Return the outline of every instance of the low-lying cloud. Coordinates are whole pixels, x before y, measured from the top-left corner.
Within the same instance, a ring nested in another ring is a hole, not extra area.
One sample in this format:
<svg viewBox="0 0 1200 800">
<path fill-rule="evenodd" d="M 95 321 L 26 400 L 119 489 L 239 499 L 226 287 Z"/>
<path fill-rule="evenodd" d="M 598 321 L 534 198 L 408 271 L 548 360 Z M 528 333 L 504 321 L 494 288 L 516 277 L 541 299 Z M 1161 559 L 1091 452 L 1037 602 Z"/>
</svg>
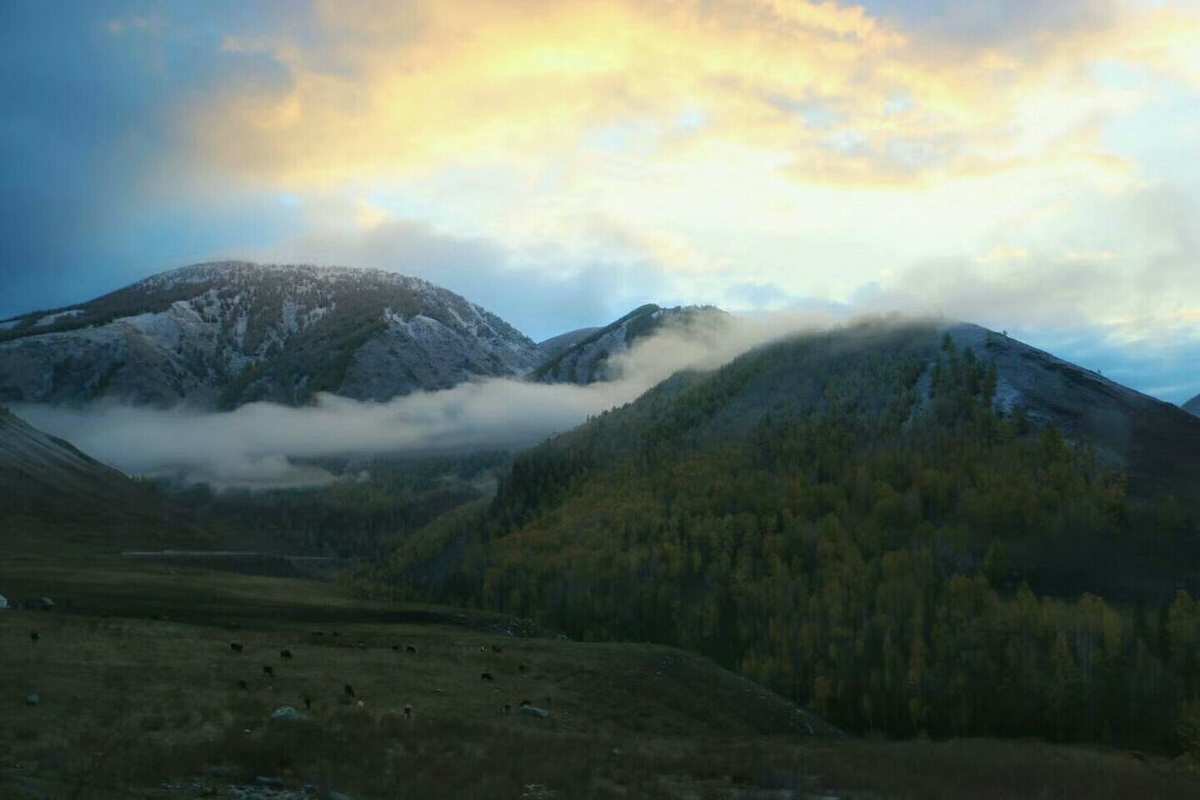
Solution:
<svg viewBox="0 0 1200 800">
<path fill-rule="evenodd" d="M 183 408 L 163 410 L 101 402 L 81 410 L 27 404 L 12 409 L 33 425 L 68 440 L 87 453 L 130 474 L 178 478 L 189 483 L 207 483 L 216 488 L 278 488 L 316 486 L 336 480 L 334 475 L 311 461 L 331 457 L 359 457 L 523 447 L 579 425 L 590 416 L 634 400 L 646 390 L 681 369 L 714 369 L 756 346 L 786 334 L 829 324 L 827 316 L 779 313 L 750 318 L 730 317 L 681 328 L 671 327 L 638 342 L 631 350 L 612 359 L 610 367 L 616 379 L 586 386 L 536 383 L 515 379 L 491 379 L 468 382 L 446 390 L 414 393 L 382 403 L 364 402 L 328 394 L 319 395 L 314 405 L 297 408 L 267 403 L 251 403 L 230 412 L 200 412 Z"/>
</svg>

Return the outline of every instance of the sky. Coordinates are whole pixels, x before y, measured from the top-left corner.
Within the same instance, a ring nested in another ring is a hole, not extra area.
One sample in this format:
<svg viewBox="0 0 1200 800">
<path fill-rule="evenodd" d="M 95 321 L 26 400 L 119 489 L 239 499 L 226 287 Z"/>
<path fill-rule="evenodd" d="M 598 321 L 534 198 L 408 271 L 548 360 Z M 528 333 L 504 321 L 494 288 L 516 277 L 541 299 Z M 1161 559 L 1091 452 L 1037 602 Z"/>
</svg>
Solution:
<svg viewBox="0 0 1200 800">
<path fill-rule="evenodd" d="M 936 0 L 808 3 L 786 0 L 556 1 L 110 2 L 47 3 L 6 0 L 0 17 L 0 317 L 80 302 L 165 269 L 217 258 L 377 267 L 428 278 L 494 311 L 535 339 L 609 321 L 641 303 L 712 303 L 733 311 L 933 311 L 1003 330 L 1155 396 L 1178 403 L 1200 392 L 1200 0 Z"/>
</svg>

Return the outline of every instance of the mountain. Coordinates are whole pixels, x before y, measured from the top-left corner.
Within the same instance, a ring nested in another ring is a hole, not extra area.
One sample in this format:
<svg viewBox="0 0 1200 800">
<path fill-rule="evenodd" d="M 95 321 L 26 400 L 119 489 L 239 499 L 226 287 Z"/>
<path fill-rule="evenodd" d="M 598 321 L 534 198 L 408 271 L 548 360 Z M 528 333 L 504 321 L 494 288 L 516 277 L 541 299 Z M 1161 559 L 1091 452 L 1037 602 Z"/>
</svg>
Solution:
<svg viewBox="0 0 1200 800">
<path fill-rule="evenodd" d="M 1200 416 L 1200 395 L 1197 396 L 1183 404 L 1183 409 L 1195 415 Z"/>
<path fill-rule="evenodd" d="M 824 334 L 835 351 L 896 346 L 899 340 L 907 341 L 924 368 L 912 389 L 917 397 L 914 414 L 928 407 L 932 401 L 933 368 L 944 336 L 960 349 L 996 367 L 995 408 L 1001 415 L 1019 412 L 1034 425 L 1056 427 L 1067 439 L 1091 447 L 1104 464 L 1127 474 L 1138 492 L 1146 494 L 1164 490 L 1187 494 L 1200 483 L 1200 425 L 1176 406 L 1146 395 L 1010 337 L 972 324 L 877 322 Z M 807 376 L 761 363 L 762 379 L 743 386 L 688 436 L 727 439 L 745 435 L 765 417 L 798 402 L 796 395 L 821 391 Z M 575 353 L 591 355 L 605 337 L 640 329 L 643 320 L 672 320 L 670 314 L 651 306 L 636 311 L 604 329 L 604 336 L 566 350 L 558 367 L 543 364 L 534 375 L 561 374 Z M 686 386 L 718 384 L 731 367 L 715 374 L 694 373 L 678 375 L 657 388 L 627 413 L 631 419 L 641 419 L 645 408 L 658 408 Z M 814 338 L 805 336 L 749 354 L 740 363 L 760 363 L 764 352 L 785 354 L 810 345 Z M 636 428 L 612 437 L 613 445 L 631 447 L 647 432 Z M 676 310 L 674 319 L 696 319 L 695 315 L 712 311 Z M 879 386 L 879 396 L 863 402 L 881 403 L 895 387 Z"/>
<path fill-rule="evenodd" d="M 1200 497 L 1200 419 L 1029 346 L 976 326 L 924 321 L 878 320 L 765 344 L 713 372 L 679 372 L 638 399 L 518 456 L 493 501 L 462 508 L 403 542 L 375 578 L 409 599 L 472 605 L 535 618 L 578 638 L 670 642 L 704 653 L 855 731 L 944 736 L 1038 735 L 1165 746 L 1176 730 L 1175 702 L 1194 678 L 1191 665 L 1178 655 L 1200 637 L 1200 535 L 1195 498 Z"/>
<path fill-rule="evenodd" d="M 557 356 L 563 351 L 570 348 L 599 331 L 601 327 L 587 327 L 563 333 L 540 342 L 537 346 L 543 363 Z"/>
<path fill-rule="evenodd" d="M 162 273 L 84 304 L 0 322 L 0 400 L 14 402 L 77 403 L 103 398 L 165 406 L 185 401 L 199 407 L 232 407 L 259 399 L 301 405 L 320 390 L 377 402 L 417 390 L 446 388 L 474 376 L 521 375 L 539 362 L 538 346 L 497 316 L 455 294 L 419 279 L 376 270 L 224 262 L 200 264 Z"/>
<path fill-rule="evenodd" d="M 666 329 L 674 329 L 684 332 L 706 325 L 721 325 L 727 318 L 725 313 L 713 307 L 703 306 L 664 308 L 654 304 L 648 304 L 639 307 L 603 328 L 587 328 L 560 335 L 540 344 L 545 359 L 531 374 L 531 379 L 546 383 L 566 383 L 587 384 L 612 378 L 609 373 L 610 359 L 628 351 L 637 340 Z"/>
<path fill-rule="evenodd" d="M 951 326 L 949 333 L 960 348 L 970 349 L 997 366 L 999 380 L 995 400 L 998 410 L 1009 413 L 1019 408 L 1035 423 L 1055 426 L 1069 439 L 1093 447 L 1107 464 L 1128 474 L 1133 492 L 1143 496 L 1172 492 L 1182 499 L 1195 494 L 1200 484 L 1200 425 L 1174 405 L 1143 394 L 1083 368 L 1011 338 L 974 325 Z"/>
</svg>

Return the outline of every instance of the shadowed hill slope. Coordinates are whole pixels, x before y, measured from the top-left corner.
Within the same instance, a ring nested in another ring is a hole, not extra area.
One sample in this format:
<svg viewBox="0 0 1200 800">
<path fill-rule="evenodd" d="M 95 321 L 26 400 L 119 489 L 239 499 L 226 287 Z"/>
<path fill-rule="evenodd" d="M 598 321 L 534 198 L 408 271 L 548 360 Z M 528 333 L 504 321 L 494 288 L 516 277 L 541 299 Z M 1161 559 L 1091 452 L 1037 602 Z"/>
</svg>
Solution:
<svg viewBox="0 0 1200 800">
<path fill-rule="evenodd" d="M 1183 406 L 1184 410 L 1188 411 L 1193 414 L 1200 416 L 1200 394 L 1185 403 Z"/>
<path fill-rule="evenodd" d="M 0 487 L 4 491 L 7 507 L 25 502 L 43 504 L 49 508 L 61 506 L 68 496 L 80 502 L 114 503 L 137 489 L 125 475 L 87 456 L 65 441 L 37 430 L 0 406 Z"/>
<path fill-rule="evenodd" d="M 71 542 L 113 550 L 126 546 L 199 541 L 202 537 L 155 492 L 83 453 L 69 443 L 38 430 L 0 406 L 0 525 L 7 545 L 16 548 L 19 542 L 32 543 L 40 550 L 65 552 Z"/>
</svg>

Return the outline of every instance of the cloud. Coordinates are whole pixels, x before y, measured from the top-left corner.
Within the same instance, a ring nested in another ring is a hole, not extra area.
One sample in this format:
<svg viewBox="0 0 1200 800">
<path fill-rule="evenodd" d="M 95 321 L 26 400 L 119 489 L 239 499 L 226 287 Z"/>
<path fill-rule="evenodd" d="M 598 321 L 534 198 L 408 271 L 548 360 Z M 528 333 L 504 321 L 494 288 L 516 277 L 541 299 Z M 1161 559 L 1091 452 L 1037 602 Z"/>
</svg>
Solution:
<svg viewBox="0 0 1200 800">
<path fill-rule="evenodd" d="M 200 152 L 229 168 L 295 187 L 324 187 L 369 176 L 419 174 L 434 167 L 466 167 L 498 161 L 540 169 L 549 159 L 569 163 L 589 136 L 612 126 L 636 124 L 641 152 L 659 159 L 681 158 L 714 142 L 734 143 L 779 154 L 797 181 L 856 185 L 902 185 L 1011 168 L 1029 159 L 1076 160 L 1079 154 L 1061 146 L 1111 105 L 1088 72 L 1089 65 L 1121 60 L 1183 75 L 1195 66 L 1180 46 L 1200 29 L 1197 17 L 1181 8 L 1151 9 L 1103 0 L 1007 4 L 928 2 L 894 22 L 853 5 L 772 0 L 676 3 L 667 8 L 636 2 L 417 2 L 400 5 L 318 3 L 305 39 L 288 33 L 226 40 L 229 51 L 268 54 L 286 69 L 291 79 L 282 91 L 230 93 L 193 109 Z M 676 121 L 689 116 L 701 123 L 681 129 Z M 820 108 L 823 124 L 813 125 L 812 108 Z"/>
<path fill-rule="evenodd" d="M 757 319 L 739 319 L 681 330 L 668 327 L 612 360 L 616 380 L 587 386 L 539 384 L 510 379 L 468 382 L 447 390 L 415 393 L 382 404 L 321 394 L 314 406 L 294 408 L 265 403 L 250 404 L 228 413 L 199 413 L 182 408 L 162 410 L 107 404 L 81 409 L 23 405 L 12 410 L 39 428 L 66 439 L 90 455 L 132 474 L 167 476 L 224 487 L 266 488 L 323 485 L 335 477 L 309 461 L 322 457 L 458 451 L 522 447 L 579 425 L 589 416 L 630 401 L 681 368 L 714 369 L 754 346 L 787 333 L 829 322 L 815 315 L 779 314 Z"/>
<path fill-rule="evenodd" d="M 867 0 L 865 5 L 884 19 L 895 20 L 900 27 L 926 37 L 935 39 L 957 50 L 1037 42 L 1067 34 L 1107 29 L 1121 17 L 1121 3 L 1110 0 L 1059 0 L 1049 3 L 1039 0 L 1007 0 L 1003 4 L 982 0 Z"/>
<path fill-rule="evenodd" d="M 458 293 L 497 314 L 537 341 L 586 324 L 605 324 L 646 302 L 664 302 L 682 293 L 656 259 L 660 255 L 653 247 L 631 239 L 616 241 L 620 235 L 611 227 L 591 233 L 586 244 L 574 248 L 555 241 L 536 242 L 517 247 L 479 236 L 463 236 L 441 231 L 422 221 L 396 218 L 380 211 L 362 224 L 339 226 L 324 225 L 271 247 L 248 253 L 252 258 L 281 263 L 310 263 L 375 268 L 420 277 Z"/>
<path fill-rule="evenodd" d="M 177 124 L 182 108 L 201 97 L 216 97 L 220 87 L 232 84 L 281 91 L 287 73 L 262 54 L 233 54 L 212 58 L 218 40 L 211 25 L 202 24 L 210 12 L 229 26 L 257 27 L 265 22 L 242 3 L 218 2 L 191 9 L 176 5 L 170 15 L 130 12 L 130 3 L 100 0 L 73 5 L 68 14 L 43 3 L 7 2 L 0 14 L 0 146 L 5 155 L 0 184 L 0 318 L 36 308 L 76 302 L 114 288 L 113 282 L 182 259 L 203 257 L 220 240 L 228 241 L 231 204 L 242 216 L 257 215 L 260 228 L 270 229 L 270 220 L 252 200 L 225 196 L 217 209 L 197 196 L 198 175 L 208 170 L 186 158 Z"/>
<path fill-rule="evenodd" d="M 1176 337 L 1180 328 L 1200 332 L 1200 209 L 1190 193 L 1170 185 L 1157 185 L 1105 198 L 1080 198 L 1048 225 L 1031 216 L 1015 231 L 998 231 L 992 248 L 979 257 L 963 254 L 920 261 L 896 270 L 888 279 L 871 282 L 858 290 L 852 304 L 865 310 L 946 313 L 986 325 L 1051 331 L 1092 327 L 1118 332 L 1127 342 Z"/>
</svg>

